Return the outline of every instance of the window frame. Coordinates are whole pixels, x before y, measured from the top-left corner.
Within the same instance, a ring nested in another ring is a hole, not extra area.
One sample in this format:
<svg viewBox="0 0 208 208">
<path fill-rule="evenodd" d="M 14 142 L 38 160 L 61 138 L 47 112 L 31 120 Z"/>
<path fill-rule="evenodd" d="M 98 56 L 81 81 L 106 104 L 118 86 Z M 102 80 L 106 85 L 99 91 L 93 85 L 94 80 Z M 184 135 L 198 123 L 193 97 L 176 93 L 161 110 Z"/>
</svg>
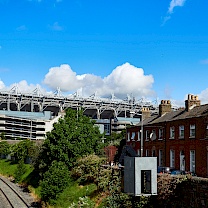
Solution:
<svg viewBox="0 0 208 208">
<path fill-rule="evenodd" d="M 196 125 L 194 124 L 190 124 L 189 129 L 190 130 L 189 133 L 189 138 L 195 138 L 196 136 Z"/>
<path fill-rule="evenodd" d="M 195 173 L 196 169 L 196 166 L 195 168 L 196 164 L 196 151 L 194 150 L 190 150 L 190 172 L 191 172 Z"/>
<path fill-rule="evenodd" d="M 146 130 L 145 133 L 145 141 L 149 141 L 150 137 L 150 130 Z"/>
<path fill-rule="evenodd" d="M 170 128 L 170 139 L 175 139 L 175 128 L 176 127 L 172 126 Z"/>
<path fill-rule="evenodd" d="M 159 166 L 163 166 L 163 150 L 161 149 L 159 149 L 159 154 L 158 161 L 159 159 L 158 163 L 159 161 Z"/>
<path fill-rule="evenodd" d="M 131 140 L 134 141 L 135 141 L 136 132 L 132 132 L 131 136 Z"/>
<path fill-rule="evenodd" d="M 184 125 L 180 125 L 179 128 L 179 137 L 180 139 L 184 139 L 184 128 L 185 130 Z"/>
<path fill-rule="evenodd" d="M 170 166 L 171 168 L 175 168 L 175 150 L 171 149 L 170 150 Z"/>
<path fill-rule="evenodd" d="M 159 136 L 158 140 L 163 140 L 164 138 L 164 129 L 163 128 L 159 128 Z"/>
</svg>

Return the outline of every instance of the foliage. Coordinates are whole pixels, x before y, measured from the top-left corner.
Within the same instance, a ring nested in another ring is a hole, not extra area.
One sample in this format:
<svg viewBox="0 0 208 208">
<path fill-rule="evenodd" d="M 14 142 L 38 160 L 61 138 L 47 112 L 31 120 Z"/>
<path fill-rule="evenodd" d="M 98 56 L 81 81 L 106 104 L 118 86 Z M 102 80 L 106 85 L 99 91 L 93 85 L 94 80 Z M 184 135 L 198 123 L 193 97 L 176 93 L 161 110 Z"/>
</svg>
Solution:
<svg viewBox="0 0 208 208">
<path fill-rule="evenodd" d="M 101 158 L 94 154 L 84 157 L 78 159 L 74 165 L 74 166 L 71 171 L 72 176 L 76 179 L 80 179 L 79 180 L 82 184 L 84 183 L 88 183 L 93 182 L 91 183 L 96 183 L 99 176 L 100 168 L 101 165 L 105 162 L 105 158 Z"/>
<path fill-rule="evenodd" d="M 29 151 L 33 148 L 34 144 L 33 142 L 27 139 L 28 140 L 23 140 L 17 143 L 12 146 L 11 156 L 14 156 L 16 161 L 20 161 L 21 160 L 25 161 L 27 157 L 33 156 L 31 155 L 33 154 Z"/>
<path fill-rule="evenodd" d="M 7 144 L 9 143 L 5 141 L 1 141 L 0 144 L 0 156 L 2 154 L 6 155 L 10 153 L 11 149 L 11 145 Z"/>
<path fill-rule="evenodd" d="M 1 132 L 0 136 L 0 140 L 6 140 L 5 132 Z"/>
<path fill-rule="evenodd" d="M 74 162 L 79 158 L 85 155 L 89 155 L 90 154 L 95 153 L 99 154 L 102 147 L 102 143 L 101 140 L 102 136 L 99 131 L 98 127 L 94 125 L 94 121 L 87 117 L 83 115 L 83 111 L 76 111 L 71 109 L 67 109 L 64 119 L 59 119 L 59 122 L 54 124 L 54 127 L 52 131 L 47 133 L 47 137 L 43 145 L 42 151 L 40 155 L 39 162 L 39 169 L 41 173 L 47 172 L 48 167 L 54 160 L 61 161 L 67 165 L 70 169 L 72 167 Z"/>
<path fill-rule="evenodd" d="M 119 170 L 112 170 L 111 179 L 110 177 L 109 184 L 109 196 L 105 199 L 104 203 L 104 207 L 107 208 L 111 208 L 111 207 L 115 208 L 119 208 L 121 207 L 125 208 L 132 207 L 131 200 L 130 202 L 130 197 L 122 192 L 122 186 L 121 188 L 122 180 L 121 171 Z"/>
<path fill-rule="evenodd" d="M 94 193 L 95 193 L 97 188 L 95 184 L 81 185 L 80 186 L 77 182 L 73 182 L 73 180 L 63 191 L 58 197 L 55 204 L 54 205 L 53 204 L 54 208 L 67 208 L 74 203 L 75 204 L 77 204 L 80 198 L 87 196 L 92 200 L 95 200 L 93 199 Z"/>
<path fill-rule="evenodd" d="M 41 182 L 41 195 L 44 202 L 48 201 L 53 204 L 53 200 L 56 200 L 57 196 L 66 188 L 70 181 L 70 177 L 68 169 L 68 167 L 62 162 L 53 161 L 51 165 L 48 170 L 48 171 L 45 172 L 43 176 L 43 180 Z"/>
<path fill-rule="evenodd" d="M 13 163 L 9 160 L 3 159 L 1 159 L 0 162 L 0 174 L 5 175 L 3 176 L 11 177 L 15 178 L 15 175 L 17 171 L 18 165 Z M 25 171 L 21 172 L 24 174 L 20 175 L 21 179 L 20 177 L 20 182 L 22 182 L 26 181 L 28 177 L 33 170 L 33 168 L 28 164 L 24 164 L 24 167 Z"/>
<path fill-rule="evenodd" d="M 86 197 L 79 197 L 79 201 L 77 203 L 73 202 L 69 207 L 70 208 L 78 208 L 76 207 L 83 208 L 94 208 L 95 204 L 92 200 L 91 201 L 89 197 L 85 196 Z"/>
<path fill-rule="evenodd" d="M 23 176 L 26 171 L 26 167 L 23 160 L 19 160 L 17 166 L 15 173 L 15 181 L 18 182 L 21 180 L 22 174 Z"/>
<path fill-rule="evenodd" d="M 120 143 L 120 142 L 123 138 L 124 140 L 126 135 L 126 130 L 122 130 L 121 133 L 112 132 L 110 136 L 105 136 L 106 138 L 105 142 L 107 147 L 109 145 L 115 145 L 113 146 L 119 147 Z"/>
</svg>

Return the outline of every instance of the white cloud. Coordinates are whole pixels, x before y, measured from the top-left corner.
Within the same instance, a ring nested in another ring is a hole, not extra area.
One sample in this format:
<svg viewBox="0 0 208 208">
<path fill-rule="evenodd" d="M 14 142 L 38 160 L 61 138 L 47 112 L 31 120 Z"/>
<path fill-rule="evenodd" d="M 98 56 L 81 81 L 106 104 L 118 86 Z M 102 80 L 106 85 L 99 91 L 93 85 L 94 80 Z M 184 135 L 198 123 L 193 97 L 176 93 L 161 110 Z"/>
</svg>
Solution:
<svg viewBox="0 0 208 208">
<path fill-rule="evenodd" d="M 23 80 L 17 83 L 14 83 L 9 86 L 5 86 L 4 82 L 0 80 L 0 90 L 5 91 L 9 91 L 13 89 L 14 91 L 14 88 L 17 92 L 18 93 L 32 93 L 35 89 L 39 89 L 40 93 L 44 94 L 51 93 L 49 92 L 45 92 L 47 91 L 38 84 L 28 84 L 26 80 Z"/>
<path fill-rule="evenodd" d="M 152 75 L 144 75 L 144 71 L 142 68 L 138 68 L 128 63 L 126 63 L 117 67 L 113 70 L 111 74 L 102 79 L 101 77 L 91 74 L 76 75 L 72 70 L 70 66 L 66 64 L 62 65 L 59 67 L 55 67 L 51 68 L 47 74 L 45 75 L 44 84 L 53 89 L 55 89 L 59 86 L 62 91 L 68 92 L 72 91 L 76 91 L 81 88 L 83 95 L 88 96 L 96 92 L 98 96 L 102 97 L 105 96 L 109 96 L 113 93 L 118 97 L 122 98 L 126 97 L 126 95 L 131 93 L 135 96 L 153 96 L 154 92 L 152 89 L 152 85 L 154 80 Z"/>
<path fill-rule="evenodd" d="M 207 104 L 208 102 L 208 88 L 206 88 L 206 89 L 200 92 L 200 93 L 199 95 L 198 93 L 199 101 L 200 99 L 202 104 Z"/>
<path fill-rule="evenodd" d="M 184 6 L 184 5 L 186 1 L 187 0 L 171 0 L 170 5 L 169 3 L 169 7 L 167 13 L 168 15 L 163 18 L 163 22 L 162 22 L 161 26 L 164 26 L 167 21 L 171 18 L 171 14 L 172 14 L 175 7 L 179 7 L 180 5 L 180 7 Z"/>
<path fill-rule="evenodd" d="M 53 89 L 57 89 L 57 87 L 60 87 L 62 91 L 74 91 L 81 87 L 82 86 L 80 81 L 79 80 L 76 75 L 76 72 L 73 72 L 70 66 L 66 64 L 64 64 L 59 67 L 54 67 L 50 68 L 48 73 L 45 75 L 44 84 Z"/>
<path fill-rule="evenodd" d="M 5 83 L 4 85 L 3 81 L 0 80 L 0 90 L 5 88 Z"/>
<path fill-rule="evenodd" d="M 178 6 L 182 7 L 184 4 L 186 0 L 171 0 L 168 10 L 169 15 L 170 14 L 173 13 L 173 9 Z"/>
</svg>

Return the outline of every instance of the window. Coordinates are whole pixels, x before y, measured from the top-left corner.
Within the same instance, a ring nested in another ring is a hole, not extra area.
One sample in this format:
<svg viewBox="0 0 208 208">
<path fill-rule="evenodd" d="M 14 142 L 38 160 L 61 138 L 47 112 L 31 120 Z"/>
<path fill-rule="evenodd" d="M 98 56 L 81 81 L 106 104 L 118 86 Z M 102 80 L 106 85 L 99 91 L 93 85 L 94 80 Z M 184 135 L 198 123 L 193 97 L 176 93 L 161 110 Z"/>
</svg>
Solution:
<svg viewBox="0 0 208 208">
<path fill-rule="evenodd" d="M 130 132 L 128 132 L 127 137 L 127 141 L 130 141 Z"/>
<path fill-rule="evenodd" d="M 135 132 L 132 132 L 131 140 L 133 140 L 134 142 L 135 138 Z"/>
<path fill-rule="evenodd" d="M 149 130 L 146 130 L 146 141 L 148 141 L 150 137 L 150 133 Z"/>
<path fill-rule="evenodd" d="M 184 126 L 182 125 L 180 126 L 179 127 L 179 138 L 184 138 Z"/>
<path fill-rule="evenodd" d="M 159 140 L 162 140 L 163 138 L 163 129 L 159 129 Z"/>
<path fill-rule="evenodd" d="M 140 149 L 137 150 L 137 154 L 140 158 Z"/>
<path fill-rule="evenodd" d="M 173 168 L 175 167 L 175 151 L 174 150 L 170 150 L 170 167 L 174 167 Z"/>
<path fill-rule="evenodd" d="M 159 160 L 158 163 L 159 161 L 159 166 L 163 166 L 163 150 L 159 150 Z"/>
<path fill-rule="evenodd" d="M 190 125 L 190 137 L 195 137 L 195 124 L 191 124 L 193 125 Z"/>
<path fill-rule="evenodd" d="M 152 133 L 150 135 L 152 142 L 154 139 L 155 141 L 157 137 L 156 134 L 156 130 L 152 130 Z"/>
<path fill-rule="evenodd" d="M 141 133 L 142 132 L 138 131 L 138 141 L 142 140 L 141 139 Z"/>
<path fill-rule="evenodd" d="M 170 127 L 170 138 L 173 139 L 175 138 L 175 127 Z"/>
<path fill-rule="evenodd" d="M 190 150 L 190 172 L 195 172 L 195 150 Z"/>
<path fill-rule="evenodd" d="M 146 154 L 147 158 L 149 155 L 149 151 L 150 150 L 146 149 Z"/>
<path fill-rule="evenodd" d="M 208 123 L 206 126 L 206 138 L 208 138 Z"/>
<path fill-rule="evenodd" d="M 156 157 L 156 150 L 154 148 L 152 151 L 152 157 Z"/>
</svg>

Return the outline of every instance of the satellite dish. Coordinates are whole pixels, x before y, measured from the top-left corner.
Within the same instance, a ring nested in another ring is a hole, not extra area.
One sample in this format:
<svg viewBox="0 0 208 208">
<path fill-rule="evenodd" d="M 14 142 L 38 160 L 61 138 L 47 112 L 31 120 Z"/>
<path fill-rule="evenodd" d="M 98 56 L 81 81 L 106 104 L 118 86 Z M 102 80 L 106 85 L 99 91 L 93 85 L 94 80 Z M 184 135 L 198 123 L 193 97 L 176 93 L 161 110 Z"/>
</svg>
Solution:
<svg viewBox="0 0 208 208">
<path fill-rule="evenodd" d="M 156 138 L 156 134 L 155 133 L 151 133 L 150 136 L 150 138 L 153 142 Z"/>
</svg>

